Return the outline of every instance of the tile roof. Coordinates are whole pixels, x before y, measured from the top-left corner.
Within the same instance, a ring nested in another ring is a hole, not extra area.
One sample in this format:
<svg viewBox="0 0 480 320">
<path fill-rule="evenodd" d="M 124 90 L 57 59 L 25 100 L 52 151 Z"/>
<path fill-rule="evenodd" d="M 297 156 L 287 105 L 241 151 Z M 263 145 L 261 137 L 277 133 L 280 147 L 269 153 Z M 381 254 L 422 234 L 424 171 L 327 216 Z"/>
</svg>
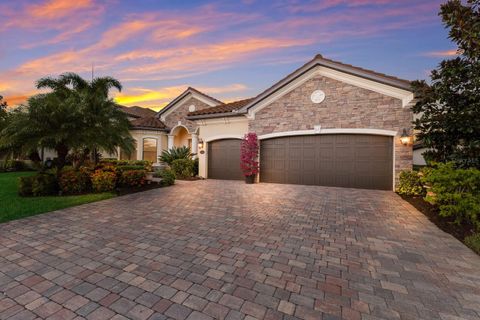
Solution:
<svg viewBox="0 0 480 320">
<path fill-rule="evenodd" d="M 130 107 L 119 105 L 117 105 L 121 110 L 129 116 L 137 118 L 148 117 L 153 116 L 157 113 L 154 110 L 137 106 Z"/>
<path fill-rule="evenodd" d="M 245 99 L 227 103 L 209 108 L 204 109 L 192 112 L 189 113 L 188 116 L 205 115 L 223 113 L 227 113 L 232 112 L 239 109 L 247 104 L 255 98 L 247 98 L 249 99 Z"/>
<path fill-rule="evenodd" d="M 148 117 L 140 118 L 132 120 L 131 123 L 133 129 L 145 129 L 168 130 L 165 124 L 161 121 L 155 116 L 150 116 Z"/>
</svg>

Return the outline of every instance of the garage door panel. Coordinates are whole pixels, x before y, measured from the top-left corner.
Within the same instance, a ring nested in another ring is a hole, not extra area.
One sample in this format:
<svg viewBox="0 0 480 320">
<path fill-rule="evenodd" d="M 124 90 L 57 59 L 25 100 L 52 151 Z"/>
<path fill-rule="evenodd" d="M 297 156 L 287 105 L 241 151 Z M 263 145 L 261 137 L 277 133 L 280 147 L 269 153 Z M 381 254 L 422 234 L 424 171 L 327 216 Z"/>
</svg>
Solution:
<svg viewBox="0 0 480 320">
<path fill-rule="evenodd" d="M 225 139 L 209 142 L 208 145 L 208 178 L 217 179 L 240 180 L 244 178 L 240 168 L 240 140 L 236 139 Z"/>
<path fill-rule="evenodd" d="M 268 182 L 315 185 L 391 190 L 393 177 L 393 161 L 392 138 L 384 136 L 341 134 L 335 135 L 313 135 L 275 138 L 261 141 L 261 174 L 260 178 L 262 182 Z M 275 170 L 271 171 L 273 162 Z"/>
</svg>

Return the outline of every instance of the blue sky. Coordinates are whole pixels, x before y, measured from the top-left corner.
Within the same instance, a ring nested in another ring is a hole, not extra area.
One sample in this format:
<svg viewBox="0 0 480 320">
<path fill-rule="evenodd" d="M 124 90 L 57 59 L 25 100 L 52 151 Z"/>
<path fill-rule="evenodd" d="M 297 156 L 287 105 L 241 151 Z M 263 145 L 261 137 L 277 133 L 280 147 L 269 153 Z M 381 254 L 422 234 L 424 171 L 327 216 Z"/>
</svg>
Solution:
<svg viewBox="0 0 480 320">
<path fill-rule="evenodd" d="M 450 42 L 438 16 L 439 7 L 442 1 L 430 0 L 339 0 L 305 1 L 296 0 L 262 1 L 253 0 L 233 1 L 76 0 L 18 1 L 0 2 L 0 35 L 2 42 L 0 49 L 0 93 L 12 105 L 24 102 L 27 97 L 36 93 L 34 82 L 41 77 L 57 75 L 64 72 L 77 72 L 86 77 L 90 77 L 92 63 L 95 67 L 95 76 L 114 76 L 122 82 L 124 90 L 114 95 L 121 104 L 146 106 L 158 110 L 186 88 L 192 86 L 224 101 L 229 101 L 254 96 L 319 53 L 328 58 L 411 80 L 428 78 L 429 71 L 443 59 L 455 54 L 455 46 Z"/>
</svg>

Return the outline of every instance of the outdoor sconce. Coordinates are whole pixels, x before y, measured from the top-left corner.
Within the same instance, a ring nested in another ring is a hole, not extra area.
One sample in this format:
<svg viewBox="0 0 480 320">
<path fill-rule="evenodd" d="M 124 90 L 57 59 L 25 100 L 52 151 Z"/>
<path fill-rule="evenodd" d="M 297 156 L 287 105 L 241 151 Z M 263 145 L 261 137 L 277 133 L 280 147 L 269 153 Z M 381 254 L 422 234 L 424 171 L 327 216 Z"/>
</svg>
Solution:
<svg viewBox="0 0 480 320">
<path fill-rule="evenodd" d="M 402 144 L 406 146 L 407 145 L 410 143 L 411 139 L 411 138 L 407 133 L 406 129 L 403 129 L 402 135 L 400 136 L 400 140 Z"/>
<path fill-rule="evenodd" d="M 199 139 L 198 143 L 198 147 L 201 151 L 204 147 L 204 143 L 202 139 Z"/>
</svg>

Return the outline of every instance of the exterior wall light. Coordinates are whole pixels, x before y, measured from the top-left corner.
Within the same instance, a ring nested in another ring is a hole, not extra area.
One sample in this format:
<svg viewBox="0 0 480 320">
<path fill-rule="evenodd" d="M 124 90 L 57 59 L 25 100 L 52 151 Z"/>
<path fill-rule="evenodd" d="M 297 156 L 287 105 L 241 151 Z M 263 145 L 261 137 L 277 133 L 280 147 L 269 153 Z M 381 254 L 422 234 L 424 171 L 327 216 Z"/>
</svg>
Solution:
<svg viewBox="0 0 480 320">
<path fill-rule="evenodd" d="M 203 139 L 200 138 L 198 142 L 198 147 L 201 151 L 204 147 L 204 144 Z"/>
<path fill-rule="evenodd" d="M 402 144 L 406 146 L 407 145 L 411 142 L 411 138 L 407 133 L 406 129 L 403 129 L 402 135 L 400 136 L 400 140 Z"/>
</svg>

